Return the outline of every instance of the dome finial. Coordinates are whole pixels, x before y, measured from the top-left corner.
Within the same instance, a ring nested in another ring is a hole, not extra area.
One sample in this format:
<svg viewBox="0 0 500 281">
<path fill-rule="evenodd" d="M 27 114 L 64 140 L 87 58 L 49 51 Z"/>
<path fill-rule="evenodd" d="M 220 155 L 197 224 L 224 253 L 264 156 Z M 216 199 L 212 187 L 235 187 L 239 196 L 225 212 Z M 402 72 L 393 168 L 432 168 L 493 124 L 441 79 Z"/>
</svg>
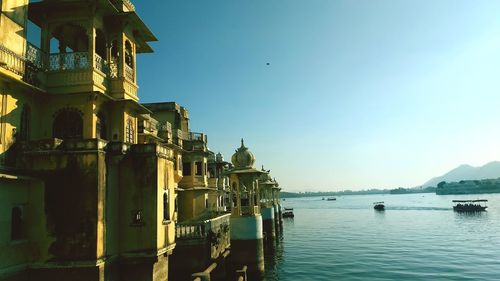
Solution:
<svg viewBox="0 0 500 281">
<path fill-rule="evenodd" d="M 254 156 L 249 150 L 246 146 L 245 148 L 243 137 L 241 140 L 241 147 L 237 149 L 231 158 L 231 161 L 236 168 L 252 168 L 255 161 L 255 157 Z"/>
</svg>

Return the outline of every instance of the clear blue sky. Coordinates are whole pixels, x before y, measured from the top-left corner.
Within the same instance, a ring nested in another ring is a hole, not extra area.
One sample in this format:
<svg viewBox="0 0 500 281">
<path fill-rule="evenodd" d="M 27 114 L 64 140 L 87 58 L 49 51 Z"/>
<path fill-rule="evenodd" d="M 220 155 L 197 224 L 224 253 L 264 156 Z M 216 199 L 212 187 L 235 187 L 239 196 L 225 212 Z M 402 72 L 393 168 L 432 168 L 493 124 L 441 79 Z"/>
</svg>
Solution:
<svg viewBox="0 0 500 281">
<path fill-rule="evenodd" d="M 264 164 L 280 182 L 284 189 L 292 191 L 407 187 L 416 186 L 461 164 L 481 165 L 500 158 L 500 1 L 428 0 L 401 1 L 393 0 L 163 0 L 159 1 L 134 1 L 138 12 L 161 41 L 153 44 L 156 53 L 138 56 L 140 94 L 141 102 L 175 101 L 189 109 L 192 130 L 208 133 L 210 149 L 220 151 L 229 159 L 242 137 L 256 156 L 258 165 Z"/>
</svg>

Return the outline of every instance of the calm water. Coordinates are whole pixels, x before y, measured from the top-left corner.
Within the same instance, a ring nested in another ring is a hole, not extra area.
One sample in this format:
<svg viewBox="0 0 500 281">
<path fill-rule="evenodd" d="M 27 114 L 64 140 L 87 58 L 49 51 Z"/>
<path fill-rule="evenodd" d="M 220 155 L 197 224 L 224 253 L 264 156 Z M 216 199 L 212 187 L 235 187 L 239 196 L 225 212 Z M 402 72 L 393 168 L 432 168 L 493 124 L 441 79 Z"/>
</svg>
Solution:
<svg viewBox="0 0 500 281">
<path fill-rule="evenodd" d="M 323 201 L 321 197 L 288 199 L 283 203 L 284 207 L 294 207 L 295 219 L 284 221 L 284 240 L 275 247 L 273 255 L 267 257 L 266 270 L 266 280 L 455 280 L 500 280 L 500 194 L 438 196 L 434 194 L 413 194 L 409 195 L 374 195 L 344 196 L 336 197 L 337 201 Z M 460 214 L 453 213 L 451 199 L 477 199 L 479 198 L 489 199 L 488 211 L 480 214 Z M 374 211 L 371 203 L 375 201 L 385 201 L 386 212 Z"/>
</svg>

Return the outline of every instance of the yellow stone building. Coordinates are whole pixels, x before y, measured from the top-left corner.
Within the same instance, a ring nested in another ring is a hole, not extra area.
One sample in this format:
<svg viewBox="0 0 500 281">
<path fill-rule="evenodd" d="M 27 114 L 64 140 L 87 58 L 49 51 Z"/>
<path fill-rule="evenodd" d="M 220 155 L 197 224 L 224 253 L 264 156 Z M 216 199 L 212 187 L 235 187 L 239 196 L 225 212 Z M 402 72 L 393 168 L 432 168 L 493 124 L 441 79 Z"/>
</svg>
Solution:
<svg viewBox="0 0 500 281">
<path fill-rule="evenodd" d="M 47 0 L 30 3 L 26 0 L 2 0 L 1 4 L 0 37 L 0 280 L 36 280 L 66 280 L 167 280 L 169 258 L 175 246 L 175 223 L 177 215 L 175 208 L 176 188 L 181 179 L 182 147 L 175 144 L 171 123 L 152 118 L 153 112 L 139 103 L 136 78 L 136 55 L 153 52 L 148 42 L 157 40 L 135 12 L 131 2 L 118 0 Z M 41 30 L 39 48 L 27 41 L 28 20 Z"/>
<path fill-rule="evenodd" d="M 209 150 L 207 136 L 189 130 L 189 113 L 185 108 L 173 102 L 140 104 L 138 95 L 136 55 L 154 52 L 148 43 L 157 40 L 128 0 L 44 0 L 31 3 L 27 0 L 0 0 L 0 280 L 142 281 L 175 279 L 184 268 L 188 275 L 196 271 L 200 277 L 226 271 L 222 266 L 229 254 L 230 238 L 230 214 L 260 216 L 259 199 L 230 186 L 244 181 L 237 174 L 247 170 L 232 167 L 222 156 Z M 36 46 L 27 40 L 28 29 L 34 26 L 39 30 L 40 44 Z M 263 252 L 259 243 L 257 251 Z"/>
</svg>

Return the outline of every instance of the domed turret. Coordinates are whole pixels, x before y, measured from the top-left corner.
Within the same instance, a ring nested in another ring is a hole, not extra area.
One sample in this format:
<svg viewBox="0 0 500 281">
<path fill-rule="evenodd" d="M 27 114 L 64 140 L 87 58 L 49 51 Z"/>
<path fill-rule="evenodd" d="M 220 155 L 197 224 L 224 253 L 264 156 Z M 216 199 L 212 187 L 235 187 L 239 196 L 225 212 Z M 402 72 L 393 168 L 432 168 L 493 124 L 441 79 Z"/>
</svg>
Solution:
<svg viewBox="0 0 500 281">
<path fill-rule="evenodd" d="M 248 168 L 252 168 L 255 162 L 255 156 L 249 151 L 247 147 L 244 146 L 244 142 L 242 138 L 241 143 L 241 147 L 237 149 L 235 153 L 232 156 L 231 161 L 236 169 Z"/>
<path fill-rule="evenodd" d="M 270 170 L 265 170 L 263 164 L 261 170 L 262 173 L 259 179 L 261 184 L 274 184 L 272 177 L 270 175 Z"/>
</svg>

